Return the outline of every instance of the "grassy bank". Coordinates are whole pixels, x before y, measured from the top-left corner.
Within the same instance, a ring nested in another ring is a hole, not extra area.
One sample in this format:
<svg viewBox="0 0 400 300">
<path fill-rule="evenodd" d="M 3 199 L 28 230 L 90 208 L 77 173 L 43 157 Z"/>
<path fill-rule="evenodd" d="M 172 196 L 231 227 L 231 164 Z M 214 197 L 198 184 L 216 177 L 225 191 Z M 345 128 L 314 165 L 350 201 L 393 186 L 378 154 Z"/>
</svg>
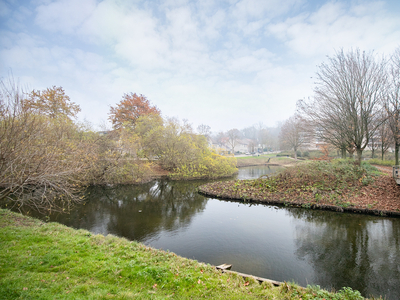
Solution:
<svg viewBox="0 0 400 300">
<path fill-rule="evenodd" d="M 0 299 L 196 299 L 200 298 L 221 299 L 363 299 L 358 292 L 347 288 L 335 294 L 322 290 L 317 287 L 300 288 L 294 284 L 283 283 L 279 288 L 266 283 L 260 284 L 248 278 L 243 278 L 235 274 L 222 274 L 213 267 L 199 262 L 183 258 L 169 252 L 153 249 L 142 244 L 113 236 L 94 235 L 84 230 L 75 230 L 56 223 L 46 223 L 5 210 L 0 210 Z"/>
<path fill-rule="evenodd" d="M 247 201 L 253 201 L 303 207 L 377 214 L 382 215 L 400 215 L 400 189 L 389 175 L 382 173 L 368 163 L 364 163 L 360 166 L 355 165 L 353 161 L 345 160 L 335 160 L 331 162 L 315 162 L 309 161 L 287 168 L 276 176 L 268 178 L 262 178 L 254 180 L 241 180 L 209 183 L 199 188 L 201 192 L 207 195 L 228 199 Z"/>
<path fill-rule="evenodd" d="M 295 160 L 291 158 L 283 157 L 277 157 L 276 154 L 266 154 L 268 155 L 252 156 L 247 156 L 237 157 L 237 167 L 255 166 L 268 164 L 269 165 L 280 165 L 284 166 L 292 164 L 296 163 L 295 162 Z"/>
</svg>

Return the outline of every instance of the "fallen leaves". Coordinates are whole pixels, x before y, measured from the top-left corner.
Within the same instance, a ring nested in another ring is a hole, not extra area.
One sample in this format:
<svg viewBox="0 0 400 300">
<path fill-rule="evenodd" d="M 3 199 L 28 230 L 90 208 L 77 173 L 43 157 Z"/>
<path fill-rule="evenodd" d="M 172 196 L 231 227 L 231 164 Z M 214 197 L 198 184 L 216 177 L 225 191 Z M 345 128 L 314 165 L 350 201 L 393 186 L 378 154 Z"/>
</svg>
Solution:
<svg viewBox="0 0 400 300">
<path fill-rule="evenodd" d="M 311 204 L 338 206 L 343 205 L 350 205 L 355 208 L 391 211 L 396 212 L 400 212 L 400 186 L 397 185 L 391 176 L 383 175 L 375 178 L 374 182 L 368 185 L 364 185 L 360 184 L 356 186 L 348 184 L 348 190 L 340 190 L 331 193 L 318 191 L 314 194 L 312 189 L 307 187 L 299 188 L 292 188 L 297 182 L 291 182 L 297 178 L 287 179 L 286 183 L 278 187 L 272 192 L 270 188 L 265 188 L 266 183 L 259 180 L 248 180 L 234 181 L 214 182 L 201 186 L 198 190 L 208 195 L 215 196 L 226 199 L 245 199 L 245 201 L 253 201 L 279 204 L 277 203 L 288 204 L 294 202 L 300 205 L 313 205 Z"/>
</svg>

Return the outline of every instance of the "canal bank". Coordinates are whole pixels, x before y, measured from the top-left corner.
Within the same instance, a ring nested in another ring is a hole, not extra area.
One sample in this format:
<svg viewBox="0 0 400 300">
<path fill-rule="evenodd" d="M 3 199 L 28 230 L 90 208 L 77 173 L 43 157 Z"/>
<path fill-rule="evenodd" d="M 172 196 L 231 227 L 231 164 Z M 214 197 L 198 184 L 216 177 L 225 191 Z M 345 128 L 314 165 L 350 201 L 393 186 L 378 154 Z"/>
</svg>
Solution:
<svg viewBox="0 0 400 300">
<path fill-rule="evenodd" d="M 278 287 L 268 282 L 260 283 L 250 277 L 245 277 L 232 273 L 221 273 L 212 266 L 178 256 L 174 253 L 155 249 L 136 242 L 113 236 L 93 235 L 90 231 L 72 229 L 57 223 L 45 223 L 38 220 L 5 210 L 0 210 L 0 243 L 2 251 L 0 255 L 0 299 L 7 299 L 138 299 L 198 299 L 202 298 L 223 299 L 311 299 L 317 294 L 327 299 L 362 299 L 360 292 L 347 288 L 335 293 L 331 293 L 316 287 L 302 288 L 294 284 L 285 283 Z"/>
<path fill-rule="evenodd" d="M 318 285 L 327 290 L 339 290 L 349 285 L 353 290 L 358 290 L 366 297 L 384 295 L 388 299 L 400 299 L 400 281 L 397 268 L 400 263 L 400 219 L 348 214 L 316 210 L 227 201 L 203 196 L 197 193 L 197 188 L 207 182 L 203 180 L 191 181 L 176 181 L 158 180 L 142 185 L 134 185 L 92 187 L 84 205 L 78 206 L 69 214 L 53 214 L 47 217 L 38 215 L 43 221 L 58 222 L 73 228 L 88 230 L 92 235 L 100 234 L 106 236 L 110 234 L 139 242 L 153 249 L 164 249 L 183 257 L 214 265 L 225 263 L 233 264 L 232 270 L 238 272 L 283 282 L 296 282 L 301 286 Z M 260 166 L 239 169 L 238 179 L 248 179 L 274 174 L 278 169 L 274 167 Z"/>
<path fill-rule="evenodd" d="M 237 180 L 220 182 L 211 182 L 199 187 L 199 192 L 205 196 L 238 201 L 268 204 L 295 207 L 374 215 L 381 216 L 400 217 L 400 188 L 393 179 L 388 168 L 378 167 L 381 172 L 368 165 L 359 167 L 345 161 L 336 162 L 310 162 L 284 170 L 276 178 L 259 177 L 250 181 Z"/>
</svg>

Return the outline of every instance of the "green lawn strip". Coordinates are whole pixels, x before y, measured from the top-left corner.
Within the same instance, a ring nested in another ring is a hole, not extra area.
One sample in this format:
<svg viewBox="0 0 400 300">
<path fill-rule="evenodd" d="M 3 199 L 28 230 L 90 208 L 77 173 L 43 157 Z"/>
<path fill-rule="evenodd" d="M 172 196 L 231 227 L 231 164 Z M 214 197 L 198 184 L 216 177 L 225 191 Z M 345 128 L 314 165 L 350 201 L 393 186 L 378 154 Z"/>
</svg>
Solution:
<svg viewBox="0 0 400 300">
<path fill-rule="evenodd" d="M 261 155 L 259 156 L 255 156 L 237 157 L 237 166 L 240 167 L 259 165 L 263 165 L 267 164 L 274 165 L 284 165 L 297 163 L 294 159 L 285 157 L 276 157 L 276 155 Z"/>
<path fill-rule="evenodd" d="M 0 210 L 0 299 L 196 299 L 200 298 L 223 299 L 314 299 L 318 295 L 322 295 L 320 299 L 363 299 L 357 291 L 347 289 L 335 294 L 313 287 L 302 288 L 292 283 L 285 283 L 278 288 L 266 283 L 261 284 L 248 278 L 244 279 L 236 274 L 223 274 L 211 266 L 181 257 L 171 252 L 153 249 L 142 244 L 113 236 L 94 235 L 85 230 L 77 230 L 55 223 L 46 223 L 5 210 Z"/>
<path fill-rule="evenodd" d="M 274 157 L 276 157 L 276 154 L 260 154 L 262 155 L 254 154 L 256 155 L 251 155 L 243 156 L 235 157 L 239 160 L 254 159 L 258 159 L 262 160 Z"/>
<path fill-rule="evenodd" d="M 368 163 L 376 165 L 386 166 L 390 166 L 391 167 L 395 165 L 395 160 L 386 160 L 376 159 L 377 158 L 368 160 Z"/>
</svg>

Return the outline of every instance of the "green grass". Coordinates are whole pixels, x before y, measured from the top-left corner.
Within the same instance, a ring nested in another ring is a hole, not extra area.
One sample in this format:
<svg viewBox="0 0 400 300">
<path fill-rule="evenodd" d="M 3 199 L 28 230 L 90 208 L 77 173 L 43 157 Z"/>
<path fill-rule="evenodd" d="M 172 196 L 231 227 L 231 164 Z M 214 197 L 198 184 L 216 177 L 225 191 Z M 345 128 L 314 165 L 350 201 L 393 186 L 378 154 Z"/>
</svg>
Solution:
<svg viewBox="0 0 400 300">
<path fill-rule="evenodd" d="M 258 156 L 258 154 L 252 155 L 250 155 L 237 157 L 236 156 L 237 160 L 255 159 L 259 159 L 262 160 L 267 159 L 271 157 L 276 157 L 276 153 L 272 154 L 263 154 Z"/>
<path fill-rule="evenodd" d="M 253 156 L 237 157 L 237 166 L 239 167 L 248 166 L 259 165 L 263 165 L 267 163 L 272 164 L 284 165 L 289 164 L 295 163 L 295 162 L 292 158 L 282 157 L 276 157 L 276 154 L 269 154 L 267 155 Z"/>
<path fill-rule="evenodd" d="M 395 164 L 395 160 L 383 160 L 375 158 L 373 159 L 368 160 L 368 163 L 377 165 L 388 166 L 394 166 Z"/>
<path fill-rule="evenodd" d="M 292 283 L 285 283 L 278 288 L 266 283 L 261 284 L 248 278 L 244 279 L 236 274 L 222 274 L 213 267 L 196 261 L 180 257 L 173 253 L 154 249 L 142 244 L 113 236 L 94 235 L 85 230 L 77 230 L 55 223 L 46 223 L 5 210 L 0 210 L 0 299 L 197 299 L 201 298 L 218 299 L 350 299 L 363 299 L 358 292 L 347 288 L 335 294 L 322 290 L 318 286 L 302 288 Z"/>
</svg>

